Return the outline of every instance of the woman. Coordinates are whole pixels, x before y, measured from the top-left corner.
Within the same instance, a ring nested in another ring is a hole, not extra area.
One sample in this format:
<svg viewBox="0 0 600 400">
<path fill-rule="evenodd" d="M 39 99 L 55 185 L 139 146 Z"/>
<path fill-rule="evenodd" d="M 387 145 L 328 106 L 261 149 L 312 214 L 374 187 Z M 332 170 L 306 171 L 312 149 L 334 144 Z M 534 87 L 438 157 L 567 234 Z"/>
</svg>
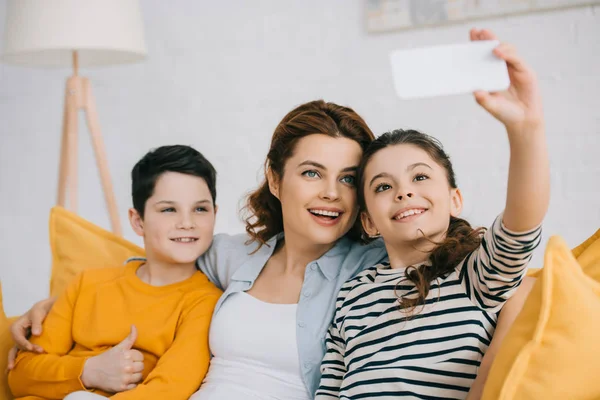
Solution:
<svg viewBox="0 0 600 400">
<path fill-rule="evenodd" d="M 336 296 L 342 284 L 364 268 L 384 261 L 386 254 L 383 243 L 377 240 L 368 245 L 359 244 L 359 228 L 356 220 L 358 209 L 354 184 L 356 171 L 364 149 L 375 138 L 364 120 L 351 109 L 322 101 L 315 101 L 300 106 L 289 113 L 276 128 L 265 165 L 266 181 L 248 199 L 247 235 L 217 235 L 209 252 L 198 261 L 198 267 L 225 292 L 216 307 L 211 327 L 210 344 L 214 357 L 206 379 L 194 399 L 268 398 L 304 399 L 313 398 L 320 379 L 320 364 L 325 352 L 324 340 L 333 314 Z M 34 334 L 39 334 L 43 318 L 53 301 L 46 300 L 37 304 L 14 324 L 12 330 L 15 341 L 28 350 L 34 350 L 25 338 L 26 329 L 31 326 Z M 518 76 L 509 89 L 521 97 L 507 106 L 519 108 L 528 107 L 525 98 L 539 95 L 524 91 Z M 495 38 L 491 32 L 472 30 L 471 40 L 487 40 Z M 502 314 L 511 312 L 504 319 L 509 327 L 520 307 L 516 303 L 513 311 L 507 306 Z"/>
</svg>

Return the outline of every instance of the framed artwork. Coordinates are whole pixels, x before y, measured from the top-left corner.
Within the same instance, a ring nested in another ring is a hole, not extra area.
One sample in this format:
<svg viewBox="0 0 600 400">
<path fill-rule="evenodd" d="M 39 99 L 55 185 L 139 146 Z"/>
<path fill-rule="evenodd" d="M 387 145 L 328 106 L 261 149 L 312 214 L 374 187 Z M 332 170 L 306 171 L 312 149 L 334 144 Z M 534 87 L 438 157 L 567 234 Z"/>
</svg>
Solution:
<svg viewBox="0 0 600 400">
<path fill-rule="evenodd" d="M 550 10 L 564 8 L 600 4 L 600 0 L 365 0 L 367 31 L 372 32 L 382 32 L 407 29 L 412 29 L 430 26 L 439 26 L 472 20 Z"/>
</svg>

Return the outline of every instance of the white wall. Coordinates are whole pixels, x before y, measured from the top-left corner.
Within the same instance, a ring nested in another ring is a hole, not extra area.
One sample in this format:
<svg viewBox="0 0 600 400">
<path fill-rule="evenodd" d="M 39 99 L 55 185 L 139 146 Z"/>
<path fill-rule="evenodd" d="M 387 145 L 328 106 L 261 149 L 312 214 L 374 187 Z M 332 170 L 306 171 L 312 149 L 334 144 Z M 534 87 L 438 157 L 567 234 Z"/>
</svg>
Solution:
<svg viewBox="0 0 600 400">
<path fill-rule="evenodd" d="M 508 158 L 507 140 L 501 126 L 477 106 L 470 95 L 404 102 L 394 96 L 388 64 L 388 51 L 398 48 L 466 41 L 471 23 L 440 28 L 373 35 L 365 33 L 361 0 L 282 2 L 277 0 L 209 2 L 142 0 L 149 58 L 141 64 L 82 71 L 93 83 L 118 202 L 127 238 L 141 244 L 126 222 L 126 210 L 130 205 L 129 172 L 136 160 L 152 147 L 177 143 L 194 145 L 213 162 L 219 172 L 217 232 L 240 232 L 243 228 L 237 213 L 242 195 L 256 185 L 272 131 L 284 114 L 300 103 L 317 98 L 352 106 L 363 115 L 376 133 L 395 128 L 415 127 L 439 137 L 452 155 L 466 202 L 465 216 L 476 224 L 489 224 L 504 205 Z M 545 225 L 545 236 L 561 234 L 573 247 L 600 227 L 600 141 L 600 7 L 583 8 L 480 21 L 475 24 L 495 30 L 504 41 L 515 43 L 538 72 L 544 97 L 552 165 L 552 203 Z M 0 276 L 8 315 L 24 312 L 32 303 L 47 296 L 50 261 L 47 229 L 48 211 L 55 201 L 64 80 L 71 71 L 20 68 L 0 64 Z M 80 214 L 105 228 L 109 226 L 86 128 L 81 127 Z M 6 0 L 0 0 L 0 21 L 4 21 Z M 541 265 L 542 248 L 534 259 L 534 265 Z"/>
</svg>

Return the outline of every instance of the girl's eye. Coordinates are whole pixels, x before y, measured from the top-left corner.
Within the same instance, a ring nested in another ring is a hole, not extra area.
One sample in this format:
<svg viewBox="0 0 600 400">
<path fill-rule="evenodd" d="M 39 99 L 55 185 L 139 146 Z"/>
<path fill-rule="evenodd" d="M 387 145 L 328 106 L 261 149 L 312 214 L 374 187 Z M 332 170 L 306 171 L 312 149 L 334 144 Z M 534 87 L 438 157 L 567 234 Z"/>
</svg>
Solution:
<svg viewBox="0 0 600 400">
<path fill-rule="evenodd" d="M 203 207 L 200 207 L 196 208 L 196 211 L 199 212 L 206 212 L 207 210 L 207 209 Z"/>
<path fill-rule="evenodd" d="M 342 182 L 347 184 L 350 185 L 354 186 L 355 184 L 356 177 L 352 175 L 348 175 L 341 178 L 341 180 Z"/>
<path fill-rule="evenodd" d="M 314 178 L 319 177 L 319 173 L 317 171 L 313 170 L 308 170 L 306 171 L 301 174 L 310 178 Z"/>
<path fill-rule="evenodd" d="M 172 207 L 168 207 L 170 208 L 165 208 L 160 211 L 163 213 L 168 213 L 175 212 L 175 209 Z"/>
<path fill-rule="evenodd" d="M 377 193 L 389 190 L 391 187 L 390 185 L 385 183 L 380 183 L 382 184 L 377 185 L 375 189 L 376 194 Z"/>
<path fill-rule="evenodd" d="M 423 181 L 428 179 L 430 178 L 426 175 L 422 174 L 419 174 L 415 176 L 414 181 Z"/>
</svg>

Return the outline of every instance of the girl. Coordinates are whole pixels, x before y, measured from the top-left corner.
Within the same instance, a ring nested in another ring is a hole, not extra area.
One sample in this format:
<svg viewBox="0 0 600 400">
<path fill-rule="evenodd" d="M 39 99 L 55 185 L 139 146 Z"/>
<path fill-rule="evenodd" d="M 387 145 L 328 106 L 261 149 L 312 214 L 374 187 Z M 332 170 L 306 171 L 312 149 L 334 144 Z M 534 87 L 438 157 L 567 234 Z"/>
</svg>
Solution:
<svg viewBox="0 0 600 400">
<path fill-rule="evenodd" d="M 462 207 L 462 195 L 456 184 L 453 168 L 448 156 L 436 140 L 420 132 L 399 130 L 384 134 L 373 142 L 365 152 L 359 171 L 358 188 L 363 227 L 369 238 L 382 237 L 390 259 L 363 271 L 343 285 L 337 298 L 335 315 L 326 340 L 327 352 L 321 365 L 322 376 L 317 399 L 336 398 L 465 398 L 477 374 L 478 368 L 493 335 L 499 311 L 516 290 L 524 277 L 527 264 L 540 240 L 541 223 L 549 204 L 549 170 L 540 101 L 533 72 L 524 64 L 511 46 L 502 44 L 494 52 L 508 63 L 512 86 L 506 94 L 475 93 L 477 101 L 506 126 L 511 151 L 506 207 L 487 231 L 472 228 L 468 222 L 459 218 Z"/>
</svg>

